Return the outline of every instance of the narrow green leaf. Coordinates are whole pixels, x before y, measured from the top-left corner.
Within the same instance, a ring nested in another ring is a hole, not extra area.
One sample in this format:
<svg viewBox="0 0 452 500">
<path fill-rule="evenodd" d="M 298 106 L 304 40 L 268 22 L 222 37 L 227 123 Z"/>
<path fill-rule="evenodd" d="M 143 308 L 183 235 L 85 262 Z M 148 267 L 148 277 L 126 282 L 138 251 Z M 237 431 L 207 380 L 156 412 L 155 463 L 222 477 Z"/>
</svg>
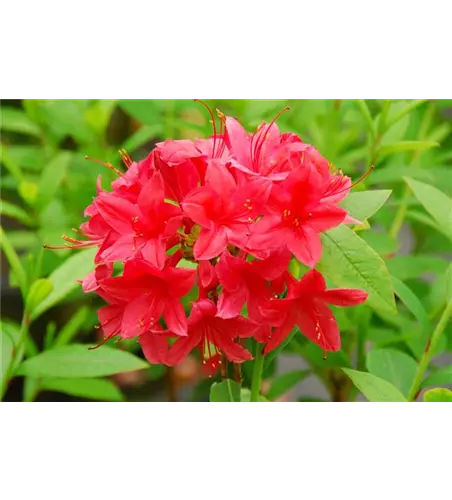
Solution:
<svg viewBox="0 0 452 500">
<path fill-rule="evenodd" d="M 2 130 L 10 132 L 22 133 L 27 135 L 38 136 L 40 135 L 40 130 L 38 126 L 28 118 L 24 112 L 18 109 L 10 107 L 2 107 L 0 113 L 0 126 Z"/>
<path fill-rule="evenodd" d="M 35 205 L 38 210 L 43 210 L 53 199 L 62 181 L 66 174 L 68 166 L 71 160 L 71 153 L 66 151 L 60 151 L 55 158 L 52 159 L 44 168 L 41 175 L 38 186 L 38 196 L 36 200 Z"/>
<path fill-rule="evenodd" d="M 354 192 L 350 194 L 339 204 L 348 211 L 351 216 L 361 221 L 363 221 L 376 213 L 385 203 L 391 194 L 392 190 L 373 190 L 375 191 Z"/>
<path fill-rule="evenodd" d="M 89 308 L 85 306 L 79 309 L 63 327 L 60 331 L 54 343 L 54 347 L 62 346 L 68 344 L 74 337 L 78 333 L 82 330 L 85 323 L 88 317 L 89 312 Z"/>
<path fill-rule="evenodd" d="M 406 182 L 416 197 L 426 210 L 433 218 L 446 235 L 452 240 L 452 199 L 450 198 L 441 191 L 428 184 L 423 183 L 410 178 L 405 178 Z"/>
<path fill-rule="evenodd" d="M 35 309 L 49 296 L 53 289 L 53 283 L 48 279 L 41 278 L 35 281 L 31 286 L 27 296 L 26 303 L 26 309 L 28 314 L 32 314 Z"/>
<path fill-rule="evenodd" d="M 421 387 L 435 386 L 444 385 L 452 385 L 452 366 L 447 366 L 436 371 L 430 375 L 422 382 Z"/>
<path fill-rule="evenodd" d="M 210 391 L 210 402 L 241 402 L 241 394 L 240 396 L 241 387 L 238 383 L 230 379 L 226 379 L 221 382 L 213 384 Z"/>
<path fill-rule="evenodd" d="M 121 147 L 127 151 L 131 153 L 139 148 L 152 139 L 156 138 L 162 131 L 162 124 L 157 123 L 153 125 L 144 125 L 137 131 L 132 135 L 127 138 Z"/>
<path fill-rule="evenodd" d="M 14 219 L 28 226 L 33 226 L 34 222 L 28 213 L 24 209 L 4 200 L 1 200 L 0 210 L 0 214 Z"/>
<path fill-rule="evenodd" d="M 152 125 L 159 123 L 160 115 L 159 111 L 156 105 L 155 101 L 151 100 L 143 99 L 125 99 L 120 101 L 119 106 L 124 110 L 130 115 L 138 120 L 143 124 Z"/>
<path fill-rule="evenodd" d="M 389 382 L 396 387 L 407 397 L 413 380 L 416 374 L 417 364 L 415 360 L 410 356 L 403 352 L 391 349 L 373 349 L 367 354 L 366 365 L 369 372 Z"/>
<path fill-rule="evenodd" d="M 266 395 L 269 400 L 274 400 L 291 390 L 294 386 L 305 378 L 310 374 L 310 370 L 298 370 L 285 373 L 277 377 L 272 381 L 269 392 Z"/>
<path fill-rule="evenodd" d="M 439 145 L 437 142 L 431 141 L 410 141 L 402 141 L 395 143 L 382 146 L 378 149 L 376 154 L 380 158 L 393 154 L 409 151 L 421 151 L 435 147 Z"/>
<path fill-rule="evenodd" d="M 25 377 L 24 381 L 23 392 L 23 402 L 31 402 L 35 400 L 39 392 L 40 388 L 40 380 L 32 377 Z"/>
<path fill-rule="evenodd" d="M 1 343 L 1 352 L 0 381 L 3 382 L 3 378 L 5 375 L 11 363 L 13 358 L 14 348 L 14 342 L 12 337 L 4 330 L 2 324 L 2 328 L 0 333 Z"/>
<path fill-rule="evenodd" d="M 413 100 L 403 108 L 392 116 L 392 117 L 387 120 L 386 125 L 386 129 L 388 129 L 394 124 L 404 117 L 406 115 L 410 113 L 415 109 L 427 101 L 429 100 L 425 99 L 419 99 L 417 100 Z"/>
<path fill-rule="evenodd" d="M 41 389 L 46 390 L 59 392 L 73 396 L 100 401 L 108 401 L 117 402 L 124 401 L 124 396 L 112 381 L 108 380 L 91 378 L 70 378 L 66 379 L 46 378 L 41 380 Z"/>
<path fill-rule="evenodd" d="M 442 388 L 438 388 L 434 389 L 431 389 L 425 392 L 424 397 L 424 402 L 452 402 L 452 391 Z"/>
<path fill-rule="evenodd" d="M 415 279 L 420 277 L 426 273 L 434 273 L 439 275 L 445 272 L 448 263 L 442 258 L 426 255 L 419 255 L 395 256 L 387 261 L 388 268 L 391 275 L 403 281 L 410 279 Z"/>
<path fill-rule="evenodd" d="M 369 109 L 364 99 L 357 99 L 356 102 L 365 120 L 365 122 L 370 133 L 372 139 L 375 139 L 376 135 L 376 128 Z"/>
<path fill-rule="evenodd" d="M 416 318 L 419 322 L 424 332 L 430 331 L 431 327 L 428 315 L 420 300 L 418 298 L 407 285 L 406 285 L 396 277 L 393 276 L 391 277 L 395 293 L 399 298 Z"/>
<path fill-rule="evenodd" d="M 4 166 L 10 173 L 15 180 L 19 183 L 22 181 L 23 177 L 21 169 L 19 164 L 10 153 L 10 149 L 2 143 L 0 143 L 0 154 L 1 162 Z"/>
<path fill-rule="evenodd" d="M 282 343 L 275 349 L 265 356 L 264 361 L 264 373 L 272 361 L 276 358 L 291 341 L 294 336 L 298 330 L 298 328 L 294 328 Z"/>
<path fill-rule="evenodd" d="M 41 353 L 34 357 L 28 359 L 22 363 L 17 371 L 17 375 L 24 375 L 33 377 L 68 378 L 86 378 L 107 376 L 119 373 L 149 368 L 147 362 L 126 351 L 106 346 L 93 350 L 89 350 L 90 345 L 72 344 L 55 348 Z"/>
<path fill-rule="evenodd" d="M 344 225 L 322 234 L 323 250 L 323 256 L 319 264 L 319 270 L 338 287 L 362 288 L 370 294 L 366 303 L 375 308 L 395 313 L 396 309 L 391 279 L 388 271 L 382 258 L 364 241 L 349 228 Z"/>
<path fill-rule="evenodd" d="M 17 254 L 12 245 L 8 237 L 0 225 L 0 241 L 1 247 L 6 258 L 12 270 L 24 296 L 26 291 L 26 274 L 24 269 Z"/>
<path fill-rule="evenodd" d="M 35 309 L 31 317 L 34 320 L 44 312 L 61 301 L 71 292 L 80 285 L 76 280 L 84 278 L 94 267 L 94 256 L 97 250 L 96 248 L 86 250 L 82 250 L 68 258 L 65 262 L 52 273 L 48 279 L 53 283 L 53 289 L 49 296 Z"/>
<path fill-rule="evenodd" d="M 344 373 L 349 376 L 353 383 L 362 394 L 371 402 L 407 402 L 407 400 L 399 390 L 387 381 L 370 373 L 357 371 L 351 369 L 343 368 Z"/>
</svg>

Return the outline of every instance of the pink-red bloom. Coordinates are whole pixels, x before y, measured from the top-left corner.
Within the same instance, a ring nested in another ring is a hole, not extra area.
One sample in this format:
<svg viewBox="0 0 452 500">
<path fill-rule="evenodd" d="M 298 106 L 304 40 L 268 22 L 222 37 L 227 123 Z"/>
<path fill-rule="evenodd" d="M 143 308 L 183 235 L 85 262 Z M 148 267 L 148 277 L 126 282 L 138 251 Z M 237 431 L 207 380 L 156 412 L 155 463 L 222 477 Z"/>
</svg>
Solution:
<svg viewBox="0 0 452 500">
<path fill-rule="evenodd" d="M 352 306 L 362 304 L 368 296 L 366 292 L 356 289 L 326 289 L 326 284 L 322 275 L 317 270 L 311 270 L 298 282 L 288 271 L 285 276 L 288 289 L 287 298 L 275 300 L 263 307 L 263 312 L 271 322 L 277 324 L 271 335 L 271 339 L 267 343 L 263 352 L 267 353 L 278 347 L 297 324 L 303 334 L 326 351 L 338 351 L 341 346 L 340 336 L 338 326 L 334 316 L 327 304 L 339 306 Z"/>
</svg>

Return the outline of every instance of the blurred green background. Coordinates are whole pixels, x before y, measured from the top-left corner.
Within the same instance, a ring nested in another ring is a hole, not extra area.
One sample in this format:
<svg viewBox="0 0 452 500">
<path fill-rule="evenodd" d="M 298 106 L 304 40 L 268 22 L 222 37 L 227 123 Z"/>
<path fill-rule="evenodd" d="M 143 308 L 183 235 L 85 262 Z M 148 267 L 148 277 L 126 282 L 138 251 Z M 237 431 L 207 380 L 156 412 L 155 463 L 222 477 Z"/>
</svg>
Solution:
<svg viewBox="0 0 452 500">
<path fill-rule="evenodd" d="M 450 238 L 407 188 L 403 178 L 407 176 L 437 188 L 452 197 L 452 100 L 206 100 L 212 108 L 237 118 L 252 132 L 262 121 L 270 121 L 285 105 L 291 108 L 278 119 L 280 130 L 296 132 L 354 180 L 374 163 L 375 171 L 357 189 L 392 189 L 393 193 L 384 207 L 372 219 L 370 228 L 358 234 L 383 257 L 391 273 L 412 291 L 424 307 L 431 322 L 436 319 L 444 303 L 444 278 L 452 254 Z M 117 150 L 124 147 L 135 161 L 144 158 L 157 142 L 170 138 L 177 139 L 209 136 L 213 130 L 203 106 L 189 100 L 18 100 L 1 102 L 1 155 L 2 227 L 26 270 L 28 283 L 52 274 L 78 251 L 42 251 L 42 245 L 60 245 L 62 233 L 69 234 L 83 222 L 83 211 L 95 195 L 96 179 L 101 174 L 104 188 L 113 180 L 113 173 L 96 163 L 85 160 L 85 154 L 122 168 Z M 353 350 L 348 345 L 356 346 L 356 325 L 362 320 L 366 330 L 361 349 L 390 346 L 416 356 L 415 349 L 406 338 L 420 325 L 412 304 L 398 300 L 399 315 L 393 316 L 364 307 L 358 308 L 360 317 L 342 311 L 339 316 L 344 338 L 344 351 L 330 356 L 327 363 L 318 363 L 316 347 L 299 340 L 265 372 L 273 397 L 328 399 L 339 400 L 345 384 L 339 375 L 338 366 L 355 366 Z M 22 378 L 15 378 L 8 391 L 7 399 L 69 400 L 74 398 L 148 400 L 187 399 L 204 400 L 208 384 L 199 373 L 196 361 L 175 370 L 157 366 L 144 371 L 115 376 L 113 383 L 122 392 L 96 398 L 96 392 L 54 387 L 28 387 Z M 27 357 L 49 347 L 63 334 L 63 342 L 97 342 L 96 310 L 101 304 L 98 299 L 82 293 L 74 279 L 89 272 L 89 258 L 76 262 L 76 276 L 71 271 L 64 277 L 65 288 L 56 301 L 43 309 L 32 326 L 32 340 L 27 346 Z M 14 336 L 23 313 L 21 294 L 2 253 L 2 330 Z M 447 357 L 452 350 L 451 326 L 440 351 Z M 135 342 L 123 342 L 120 346 L 140 354 Z M 284 374 L 289 381 L 275 383 Z"/>
</svg>

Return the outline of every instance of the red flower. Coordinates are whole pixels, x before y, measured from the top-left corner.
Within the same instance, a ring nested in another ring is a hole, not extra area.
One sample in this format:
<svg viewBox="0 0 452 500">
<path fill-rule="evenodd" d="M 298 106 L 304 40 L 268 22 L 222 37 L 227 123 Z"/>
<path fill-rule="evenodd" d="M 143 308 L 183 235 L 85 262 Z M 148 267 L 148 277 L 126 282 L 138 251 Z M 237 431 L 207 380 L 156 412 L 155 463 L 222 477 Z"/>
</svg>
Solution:
<svg viewBox="0 0 452 500">
<path fill-rule="evenodd" d="M 173 267 L 170 259 L 161 271 L 143 259 L 136 259 L 125 262 L 123 276 L 107 278 L 101 281 L 97 293 L 110 304 L 99 311 L 99 318 L 106 337 L 113 335 L 119 335 L 124 338 L 132 338 L 155 328 L 162 315 L 171 333 L 182 336 L 187 334 L 187 320 L 180 299 L 187 294 L 194 285 L 196 274 L 194 270 Z"/>
<path fill-rule="evenodd" d="M 225 166 L 218 160 L 211 160 L 206 170 L 206 185 L 197 189 L 185 198 L 182 207 L 186 215 L 202 227 L 194 248 L 194 255 L 196 260 L 209 260 L 220 255 L 226 248 L 228 244 L 237 245 L 240 249 L 246 245 L 249 237 L 249 226 L 262 211 L 269 195 L 269 186 L 256 179 L 241 187 L 237 186 L 235 179 Z"/>
<path fill-rule="evenodd" d="M 250 320 L 241 316 L 231 319 L 224 319 L 217 316 L 217 308 L 213 301 L 206 299 L 201 299 L 193 304 L 191 313 L 188 322 L 188 335 L 177 340 L 170 348 L 168 358 L 168 364 L 173 365 L 182 362 L 189 352 L 196 347 L 200 349 L 204 366 L 212 373 L 217 369 L 221 361 L 221 353 L 225 354 L 228 360 L 239 363 L 253 358 L 248 350 L 236 341 L 237 338 L 246 338 L 257 334 L 261 327 Z"/>
<path fill-rule="evenodd" d="M 257 321 L 263 320 L 259 307 L 274 295 L 275 289 L 270 282 L 280 277 L 286 269 L 291 257 L 290 252 L 284 249 L 272 253 L 267 259 L 248 261 L 244 258 L 234 257 L 227 252 L 222 255 L 216 269 L 223 290 L 218 300 L 218 316 L 224 318 L 232 318 L 239 315 L 246 302 L 249 317 Z"/>
<path fill-rule="evenodd" d="M 326 187 L 322 181 L 322 177 L 316 169 L 307 167 L 292 173 L 282 186 L 273 186 L 271 201 L 269 208 L 272 215 L 265 216 L 256 224 L 247 247 L 259 256 L 262 250 L 277 248 L 284 245 L 294 254 L 296 258 L 309 267 L 313 267 L 320 259 L 322 250 L 320 238 L 320 233 L 336 227 L 343 222 L 347 214 L 345 209 L 323 201 L 323 197 Z"/>
<path fill-rule="evenodd" d="M 130 259 L 138 250 L 151 263 L 160 269 L 164 267 L 168 239 L 175 234 L 180 225 L 182 220 L 180 208 L 165 202 L 164 195 L 164 183 L 160 173 L 155 173 L 150 180 L 146 182 L 141 191 L 136 204 L 115 195 L 115 193 L 101 194 L 94 203 L 103 218 L 119 236 L 101 252 L 100 258 L 107 262 Z"/>
<path fill-rule="evenodd" d="M 303 334 L 326 351 L 336 351 L 340 349 L 341 343 L 338 326 L 334 316 L 327 304 L 332 304 L 338 306 L 350 306 L 362 304 L 368 296 L 367 292 L 356 289 L 334 289 L 326 290 L 326 284 L 322 275 L 317 270 L 310 270 L 299 282 L 287 272 L 286 280 L 288 287 L 287 298 L 272 301 L 262 308 L 262 313 L 271 321 L 277 324 L 264 350 L 265 354 L 276 348 L 287 336 L 296 324 Z"/>
</svg>

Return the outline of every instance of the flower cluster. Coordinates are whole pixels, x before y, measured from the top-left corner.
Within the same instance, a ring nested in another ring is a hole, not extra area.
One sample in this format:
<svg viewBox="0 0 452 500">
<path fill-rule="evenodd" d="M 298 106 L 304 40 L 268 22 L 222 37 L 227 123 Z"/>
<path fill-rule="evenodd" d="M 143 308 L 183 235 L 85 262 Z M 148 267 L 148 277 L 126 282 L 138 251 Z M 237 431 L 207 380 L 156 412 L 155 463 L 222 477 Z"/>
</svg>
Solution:
<svg viewBox="0 0 452 500">
<path fill-rule="evenodd" d="M 352 186 L 350 178 L 338 171 L 313 147 L 291 133 L 280 133 L 275 120 L 261 125 L 254 134 L 248 134 L 236 120 L 218 113 L 222 129 L 217 131 L 213 115 L 209 108 L 214 128 L 212 138 L 196 140 L 168 140 L 158 144 L 144 160 L 135 163 L 124 151 L 120 152 L 127 171 L 121 172 L 106 164 L 118 174 L 110 192 L 104 191 L 98 181 L 97 195 L 84 213 L 88 220 L 80 228 L 87 239 L 81 240 L 65 237 L 71 247 L 96 246 L 95 269 L 82 283 L 85 292 L 95 292 L 108 303 L 98 313 L 105 340 L 118 336 L 122 338 L 138 337 L 145 356 L 151 363 L 178 364 L 193 348 L 199 348 L 205 365 L 211 372 L 217 368 L 223 357 L 237 364 L 253 357 L 240 340 L 251 336 L 265 345 L 265 354 L 275 349 L 297 324 L 303 334 L 327 352 L 340 349 L 340 337 L 336 321 L 328 305 L 349 306 L 363 303 L 368 295 L 362 290 L 326 289 L 325 280 L 315 268 L 322 254 L 321 233 L 344 223 L 355 222 L 338 203 L 348 194 Z M 311 269 L 298 282 L 287 269 L 293 256 Z M 199 293 L 187 318 L 182 301 L 195 285 Z"/>
</svg>

